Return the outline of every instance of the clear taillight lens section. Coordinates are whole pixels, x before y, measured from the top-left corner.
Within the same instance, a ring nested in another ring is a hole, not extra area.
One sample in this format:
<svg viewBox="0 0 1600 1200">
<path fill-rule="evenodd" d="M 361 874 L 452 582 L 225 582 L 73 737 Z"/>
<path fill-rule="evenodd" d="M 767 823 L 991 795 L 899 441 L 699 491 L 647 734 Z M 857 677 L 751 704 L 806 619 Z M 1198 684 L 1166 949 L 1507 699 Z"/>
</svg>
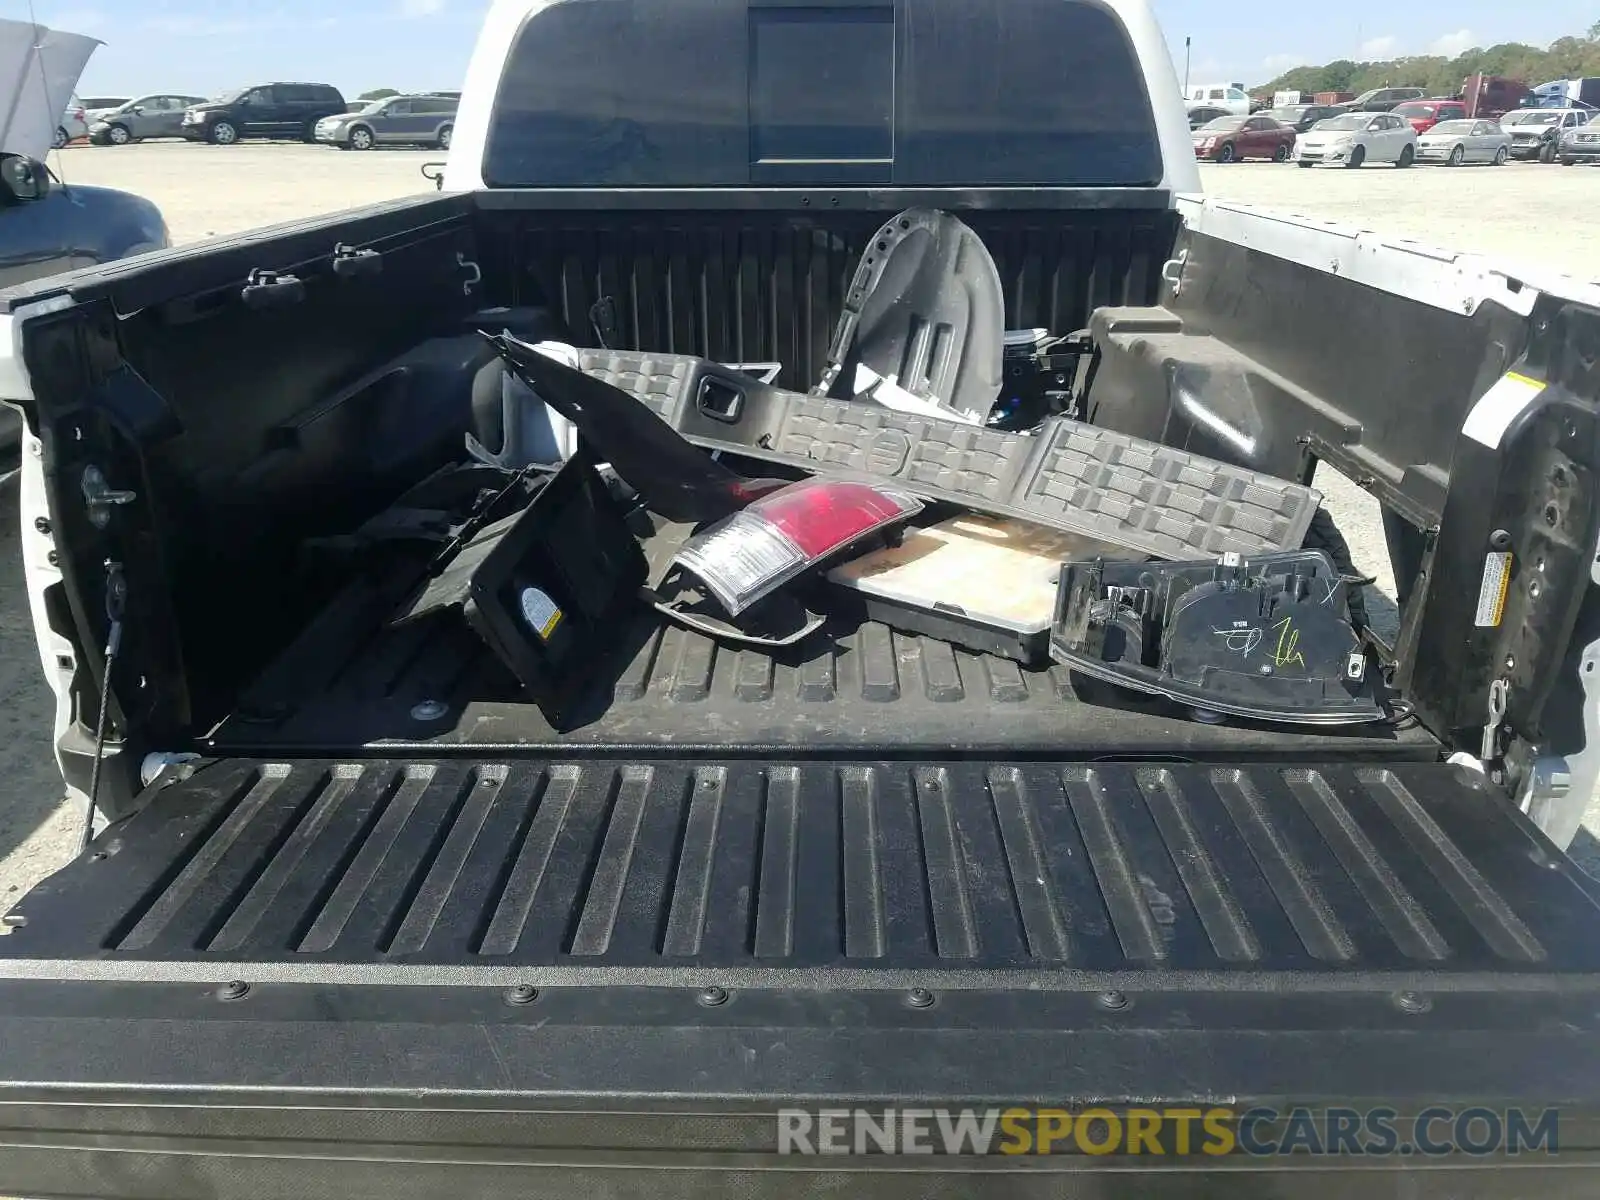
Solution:
<svg viewBox="0 0 1600 1200">
<path fill-rule="evenodd" d="M 816 564 L 873 533 L 910 518 L 922 509 L 922 502 L 907 494 L 863 483 L 809 479 L 783 487 L 693 536 L 678 553 L 676 562 L 702 580 L 730 614 L 736 614 Z"/>
</svg>

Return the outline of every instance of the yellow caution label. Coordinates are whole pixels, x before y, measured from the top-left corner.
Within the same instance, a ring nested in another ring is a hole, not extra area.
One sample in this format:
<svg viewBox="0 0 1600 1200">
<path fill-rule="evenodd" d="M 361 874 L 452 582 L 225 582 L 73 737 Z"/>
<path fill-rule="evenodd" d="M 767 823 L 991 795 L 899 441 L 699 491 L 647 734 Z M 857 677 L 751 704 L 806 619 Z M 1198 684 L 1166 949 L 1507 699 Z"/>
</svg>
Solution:
<svg viewBox="0 0 1600 1200">
<path fill-rule="evenodd" d="M 562 611 L 546 593 L 536 588 L 528 587 L 523 590 L 520 597 L 521 608 L 526 623 L 542 640 L 549 640 L 563 616 Z"/>
<path fill-rule="evenodd" d="M 1501 624 L 1510 583 L 1513 555 L 1509 552 L 1490 552 L 1486 557 L 1481 579 L 1475 617 L 1475 626 L 1483 628 L 1496 628 Z"/>
</svg>

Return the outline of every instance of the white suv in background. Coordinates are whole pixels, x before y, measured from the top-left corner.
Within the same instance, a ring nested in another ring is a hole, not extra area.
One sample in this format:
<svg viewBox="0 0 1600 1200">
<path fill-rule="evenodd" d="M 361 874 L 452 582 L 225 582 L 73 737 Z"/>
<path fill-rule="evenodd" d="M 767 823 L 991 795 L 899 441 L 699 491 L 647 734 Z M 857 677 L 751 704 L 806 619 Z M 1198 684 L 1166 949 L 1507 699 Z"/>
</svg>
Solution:
<svg viewBox="0 0 1600 1200">
<path fill-rule="evenodd" d="M 1186 105 L 1191 109 L 1199 105 L 1220 108 L 1233 115 L 1246 116 L 1250 115 L 1250 97 L 1238 84 L 1201 84 L 1189 86 L 1186 93 Z"/>
</svg>

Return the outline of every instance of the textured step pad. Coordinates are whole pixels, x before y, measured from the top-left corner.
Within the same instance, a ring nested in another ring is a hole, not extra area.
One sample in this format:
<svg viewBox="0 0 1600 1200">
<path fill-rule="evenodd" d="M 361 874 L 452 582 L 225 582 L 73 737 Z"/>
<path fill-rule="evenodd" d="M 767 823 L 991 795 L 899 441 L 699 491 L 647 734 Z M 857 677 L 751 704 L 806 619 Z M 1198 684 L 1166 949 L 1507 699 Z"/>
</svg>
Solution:
<svg viewBox="0 0 1600 1200">
<path fill-rule="evenodd" d="M 1231 550 L 1246 554 L 1299 548 L 1321 497 L 1311 488 L 1176 449 L 1070 420 L 1055 418 L 1033 433 L 1010 433 L 898 412 L 873 404 L 816 397 L 769 387 L 701 358 L 585 349 L 581 368 L 637 397 L 695 444 L 805 469 L 894 482 L 921 497 L 1033 521 L 1165 559 L 1207 557 Z M 696 401 L 706 376 L 738 386 L 744 397 L 733 421 L 705 414 Z"/>
</svg>

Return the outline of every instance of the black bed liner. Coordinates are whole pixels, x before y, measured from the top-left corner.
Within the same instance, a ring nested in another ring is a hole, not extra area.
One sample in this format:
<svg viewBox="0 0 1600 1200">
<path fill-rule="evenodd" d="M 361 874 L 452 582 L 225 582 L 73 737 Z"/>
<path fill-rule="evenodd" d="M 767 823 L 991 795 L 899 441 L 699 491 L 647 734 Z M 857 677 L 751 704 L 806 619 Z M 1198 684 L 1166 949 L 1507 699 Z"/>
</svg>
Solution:
<svg viewBox="0 0 1600 1200">
<path fill-rule="evenodd" d="M 1422 1195 L 1590 1195 L 1600 1097 L 1600 944 L 1596 886 L 1476 775 L 1442 763 L 1334 766 L 1055 764 L 1010 761 L 416 760 L 221 760 L 170 786 L 16 906 L 22 923 L 0 945 L 0 1178 L 20 1194 L 257 1197 L 263 1195 L 437 1196 L 470 1181 L 470 1194 L 781 1197 L 864 1193 L 879 1197 L 1153 1196 Z M 1559 1157 L 1490 1158 L 1467 1178 L 1437 1162 L 1320 1160 L 855 1160 L 777 1159 L 774 1109 L 851 1101 L 895 1104 L 1382 1104 L 1405 1116 L 1431 1104 L 1562 1107 Z"/>
<path fill-rule="evenodd" d="M 383 581 L 362 579 L 340 594 L 242 697 L 234 713 L 209 735 L 213 753 L 346 754 L 351 746 L 412 747 L 429 754 L 496 746 L 543 748 L 555 753 L 645 748 L 657 753 L 767 757 L 834 753 L 944 756 L 957 752 L 1083 759 L 1164 756 L 1192 759 L 1438 759 L 1437 741 L 1415 722 L 1322 729 L 1193 721 L 1182 707 L 1099 684 L 1059 666 L 1032 668 L 877 624 L 835 615 L 823 632 L 783 652 L 724 645 L 707 636 L 669 624 L 645 608 L 618 628 L 613 656 L 596 666 L 592 685 L 569 729 L 556 732 L 476 634 L 453 612 L 402 625 L 386 625 L 398 594 Z M 444 707 L 431 719 L 417 720 L 418 705 L 431 701 Z"/>
</svg>

